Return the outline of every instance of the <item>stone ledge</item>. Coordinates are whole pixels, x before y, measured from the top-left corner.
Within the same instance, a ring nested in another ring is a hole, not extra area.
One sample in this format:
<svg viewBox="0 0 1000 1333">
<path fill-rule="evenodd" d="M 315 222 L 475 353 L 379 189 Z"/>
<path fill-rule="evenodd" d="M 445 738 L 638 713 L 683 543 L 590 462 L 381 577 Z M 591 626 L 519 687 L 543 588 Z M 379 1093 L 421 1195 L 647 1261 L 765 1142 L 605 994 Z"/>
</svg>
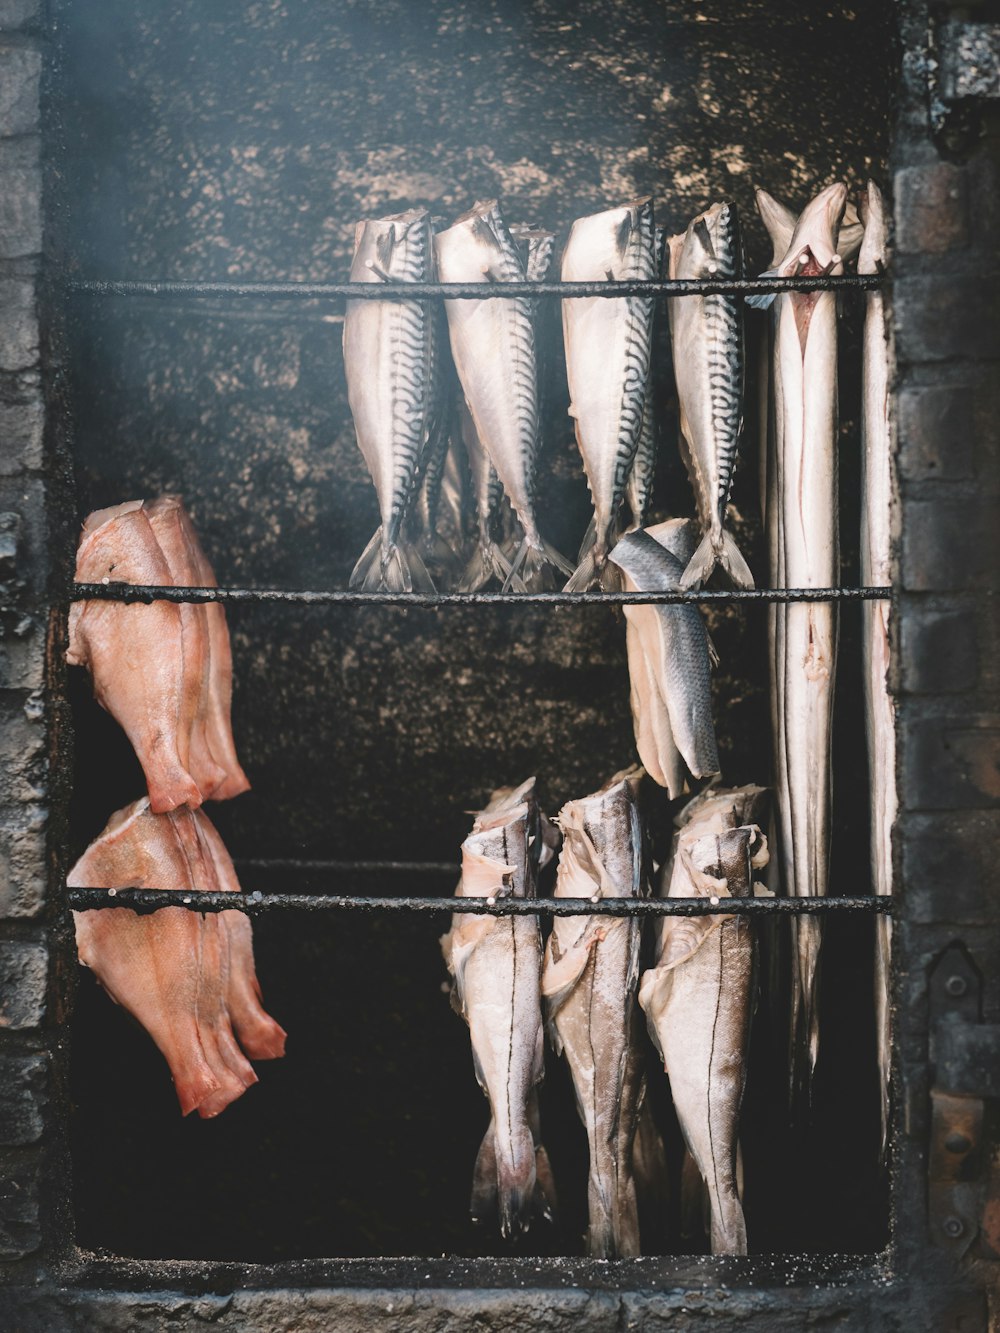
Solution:
<svg viewBox="0 0 1000 1333">
<path fill-rule="evenodd" d="M 9 941 L 0 943 L 0 1029 L 21 1030 L 39 1026 L 45 1017 L 48 966 L 48 951 L 43 945 Z"/>
</svg>

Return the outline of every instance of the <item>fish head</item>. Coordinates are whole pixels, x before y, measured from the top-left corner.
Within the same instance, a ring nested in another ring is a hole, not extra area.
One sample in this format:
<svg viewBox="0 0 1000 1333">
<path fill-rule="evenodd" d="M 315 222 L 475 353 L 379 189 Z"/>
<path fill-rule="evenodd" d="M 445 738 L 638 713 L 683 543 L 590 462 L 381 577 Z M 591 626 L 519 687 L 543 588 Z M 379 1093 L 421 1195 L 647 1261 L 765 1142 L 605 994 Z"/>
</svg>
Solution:
<svg viewBox="0 0 1000 1333">
<path fill-rule="evenodd" d="M 724 202 L 715 204 L 692 220 L 686 231 L 677 264 L 676 276 L 680 278 L 737 278 L 742 272 L 742 243 L 738 215 L 735 205 Z"/>
<path fill-rule="evenodd" d="M 853 202 L 848 202 L 845 207 L 844 213 L 837 240 L 837 251 L 845 263 L 856 256 L 862 243 L 864 232 L 864 226 L 857 209 Z"/>
<path fill-rule="evenodd" d="M 433 279 L 433 255 L 430 213 L 423 209 L 413 209 L 399 214 L 359 221 L 355 234 L 355 247 L 350 277 L 351 282 L 428 281 Z"/>
<path fill-rule="evenodd" d="M 858 274 L 879 273 L 885 266 L 887 258 L 887 231 L 883 195 L 874 181 L 869 181 L 865 200 L 862 207 L 864 218 L 864 235 L 858 258 Z"/>
<path fill-rule="evenodd" d="M 615 281 L 632 275 L 637 250 L 645 261 L 648 277 L 652 278 L 655 261 L 652 198 L 646 197 L 634 200 L 623 206 L 578 219 L 572 225 L 563 254 L 561 274 L 563 281 Z"/>
<path fill-rule="evenodd" d="M 756 187 L 755 196 L 758 212 L 768 232 L 773 248 L 770 269 L 776 268 L 788 250 L 795 229 L 796 217 L 792 211 L 761 187 Z"/>
<path fill-rule="evenodd" d="M 451 226 L 435 235 L 434 244 L 440 280 L 444 282 L 480 282 L 524 280 L 524 271 L 516 247 L 504 223 L 497 199 L 479 200 Z"/>
<path fill-rule="evenodd" d="M 803 277 L 837 275 L 843 272 L 842 258 L 836 250 L 837 239 L 847 200 L 847 186 L 837 182 L 823 190 L 809 202 L 798 218 L 787 252 L 777 266 L 779 275 L 783 277 Z"/>
</svg>

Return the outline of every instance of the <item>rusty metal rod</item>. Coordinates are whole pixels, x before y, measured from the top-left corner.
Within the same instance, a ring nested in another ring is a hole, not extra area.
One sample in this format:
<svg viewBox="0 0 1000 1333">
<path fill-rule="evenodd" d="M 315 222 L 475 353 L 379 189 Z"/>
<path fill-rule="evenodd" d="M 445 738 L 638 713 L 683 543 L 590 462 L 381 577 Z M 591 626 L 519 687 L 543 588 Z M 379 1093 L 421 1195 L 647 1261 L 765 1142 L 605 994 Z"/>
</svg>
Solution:
<svg viewBox="0 0 1000 1333">
<path fill-rule="evenodd" d="M 434 283 L 268 282 L 168 280 L 132 280 L 70 279 L 66 285 L 71 292 L 100 296 L 149 297 L 194 297 L 281 300 L 289 299 L 330 300 L 497 299 L 513 299 L 529 297 L 594 297 L 619 298 L 627 296 L 670 297 L 689 295 L 753 295 L 795 291 L 862 291 L 876 289 L 885 284 L 883 275 L 851 275 L 832 277 L 682 279 L 646 281 L 528 282 L 491 284 L 479 283 Z"/>
<path fill-rule="evenodd" d="M 70 586 L 69 601 L 108 600 L 130 603 L 150 603 L 157 600 L 181 603 L 282 603 L 302 605 L 389 605 L 409 607 L 470 606 L 503 604 L 527 606 L 632 605 L 693 603 L 697 604 L 823 602 L 846 602 L 890 599 L 892 587 L 750 589 L 640 592 L 591 592 L 583 593 L 545 592 L 525 594 L 488 592 L 442 593 L 369 592 L 346 590 L 317 590 L 185 587 L 110 583 L 75 583 Z"/>
<path fill-rule="evenodd" d="M 402 911 L 417 912 L 455 912 L 490 916 L 531 915 L 569 916 L 584 915 L 650 917 L 724 915 L 808 915 L 846 912 L 891 913 L 893 899 L 888 897 L 703 899 L 699 898 L 645 899 L 498 898 L 462 897 L 405 897 L 207 892 L 180 890 L 70 888 L 68 892 L 68 905 L 75 910 L 128 908 L 142 915 L 173 906 L 203 912 L 238 910 L 251 915 L 279 909 L 318 912 L 349 910 L 364 912 Z"/>
</svg>

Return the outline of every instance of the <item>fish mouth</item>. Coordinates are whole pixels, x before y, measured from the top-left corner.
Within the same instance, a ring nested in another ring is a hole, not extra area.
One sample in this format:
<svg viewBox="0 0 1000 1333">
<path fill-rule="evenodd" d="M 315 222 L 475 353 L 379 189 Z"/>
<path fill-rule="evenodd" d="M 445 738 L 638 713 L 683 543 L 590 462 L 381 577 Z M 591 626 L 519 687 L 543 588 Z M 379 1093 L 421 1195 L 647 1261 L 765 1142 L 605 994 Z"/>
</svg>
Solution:
<svg viewBox="0 0 1000 1333">
<path fill-rule="evenodd" d="M 836 249 L 837 235 L 847 202 L 847 186 L 841 182 L 822 190 L 807 206 L 799 218 L 785 259 L 780 266 L 781 276 L 825 276 L 835 270 L 842 271 L 842 260 Z"/>
</svg>

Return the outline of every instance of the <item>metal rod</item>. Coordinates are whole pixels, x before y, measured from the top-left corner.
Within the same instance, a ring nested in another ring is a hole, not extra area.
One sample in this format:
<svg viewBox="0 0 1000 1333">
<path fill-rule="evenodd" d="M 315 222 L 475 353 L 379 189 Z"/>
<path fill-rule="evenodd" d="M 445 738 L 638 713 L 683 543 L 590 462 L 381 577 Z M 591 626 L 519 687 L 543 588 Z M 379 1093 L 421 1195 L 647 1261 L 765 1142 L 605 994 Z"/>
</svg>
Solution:
<svg viewBox="0 0 1000 1333">
<path fill-rule="evenodd" d="M 150 603 L 157 600 L 181 603 L 284 603 L 289 604 L 359 606 L 368 604 L 419 607 L 478 605 L 622 605 L 753 602 L 770 603 L 864 601 L 890 599 L 892 587 L 751 589 L 641 592 L 592 592 L 584 593 L 544 592 L 527 594 L 484 592 L 455 593 L 373 592 L 342 590 L 304 590 L 186 587 L 108 583 L 75 583 L 70 586 L 69 601 L 108 600 L 129 603 Z"/>
<path fill-rule="evenodd" d="M 807 915 L 846 912 L 890 913 L 893 900 L 888 897 L 812 898 L 728 898 L 715 900 L 698 898 L 643 899 L 499 898 L 493 901 L 480 897 L 366 897 L 348 895 L 250 894 L 177 890 L 70 888 L 68 892 L 69 906 L 75 910 L 128 908 L 142 915 L 172 906 L 203 912 L 238 910 L 251 915 L 278 909 L 319 912 L 350 910 L 365 912 L 401 911 L 461 913 L 492 916 L 529 915 L 569 916 L 584 915 L 644 917 L 726 915 Z"/>
<path fill-rule="evenodd" d="M 279 300 L 292 299 L 329 300 L 496 299 L 513 299 L 529 297 L 595 297 L 618 298 L 627 296 L 752 295 L 792 291 L 869 290 L 882 286 L 886 280 L 879 274 L 842 276 L 732 279 L 681 279 L 656 281 L 528 282 L 492 284 L 478 283 L 392 283 L 266 282 L 165 280 L 70 280 L 67 284 L 69 291 L 100 296 L 198 297 Z"/>
<path fill-rule="evenodd" d="M 460 869 L 458 860 L 448 861 L 349 861 L 329 859 L 282 858 L 235 858 L 235 865 L 241 869 L 254 870 L 286 870 L 348 874 L 359 873 L 386 873 L 439 874 L 457 875 Z"/>
</svg>

